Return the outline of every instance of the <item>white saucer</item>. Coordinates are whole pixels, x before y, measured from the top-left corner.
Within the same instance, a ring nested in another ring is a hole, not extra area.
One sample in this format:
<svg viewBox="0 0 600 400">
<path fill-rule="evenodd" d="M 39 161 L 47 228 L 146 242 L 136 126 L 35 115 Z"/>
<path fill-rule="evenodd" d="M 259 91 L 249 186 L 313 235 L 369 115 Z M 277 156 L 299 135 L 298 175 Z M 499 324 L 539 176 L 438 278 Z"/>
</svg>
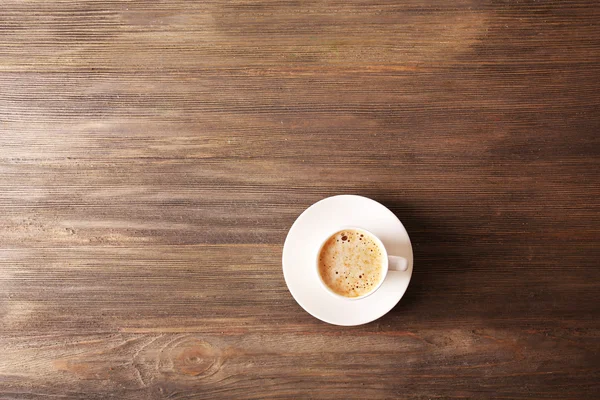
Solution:
<svg viewBox="0 0 600 400">
<path fill-rule="evenodd" d="M 364 324 L 380 318 L 392 309 L 403 296 L 407 288 L 412 274 L 413 264 L 413 253 L 409 237 L 403 225 L 391 211 L 381 204 L 369 198 L 353 195 L 340 195 L 324 199 L 312 205 L 301 214 L 289 230 L 284 246 L 282 259 L 284 277 L 291 294 L 301 307 L 316 318 L 331 324 L 349 326 Z M 390 255 L 402 256 L 408 260 L 408 270 L 403 272 L 390 271 L 381 287 L 374 293 L 366 298 L 354 301 L 336 298 L 327 292 L 319 285 L 315 262 L 317 248 L 324 237 L 336 229 L 345 226 L 354 226 L 366 229 L 380 238 Z"/>
</svg>

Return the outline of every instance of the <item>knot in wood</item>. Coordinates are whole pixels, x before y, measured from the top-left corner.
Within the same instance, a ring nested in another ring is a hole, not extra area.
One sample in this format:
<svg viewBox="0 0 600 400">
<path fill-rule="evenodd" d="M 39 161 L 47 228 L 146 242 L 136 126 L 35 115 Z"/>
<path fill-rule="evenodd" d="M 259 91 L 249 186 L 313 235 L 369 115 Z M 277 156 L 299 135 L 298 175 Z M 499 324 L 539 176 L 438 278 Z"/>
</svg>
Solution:
<svg viewBox="0 0 600 400">
<path fill-rule="evenodd" d="M 204 341 L 197 339 L 190 339 L 180 343 L 172 350 L 174 370 L 181 374 L 191 376 L 198 376 L 204 374 L 211 374 L 218 370 L 220 363 L 220 350 L 214 347 L 210 344 Z"/>
</svg>

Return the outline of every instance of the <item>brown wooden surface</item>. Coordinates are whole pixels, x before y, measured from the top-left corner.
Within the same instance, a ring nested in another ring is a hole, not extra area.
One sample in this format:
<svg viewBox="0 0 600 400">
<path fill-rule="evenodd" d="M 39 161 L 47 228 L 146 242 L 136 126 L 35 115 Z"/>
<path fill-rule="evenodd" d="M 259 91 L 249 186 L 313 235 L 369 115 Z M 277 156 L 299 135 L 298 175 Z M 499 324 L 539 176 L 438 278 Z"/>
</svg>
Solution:
<svg viewBox="0 0 600 400">
<path fill-rule="evenodd" d="M 0 398 L 236 399 L 294 398 L 535 398 L 594 399 L 600 394 L 600 207 L 600 4 L 596 1 L 225 1 L 3 0 L 0 6 Z M 283 240 L 294 219 L 312 202 L 337 193 L 365 194 L 387 205 L 404 222 L 413 241 L 415 261 L 413 280 L 405 297 L 393 311 L 376 322 L 354 328 L 330 326 L 311 317 L 296 304 L 285 286 L 280 265 Z"/>
</svg>

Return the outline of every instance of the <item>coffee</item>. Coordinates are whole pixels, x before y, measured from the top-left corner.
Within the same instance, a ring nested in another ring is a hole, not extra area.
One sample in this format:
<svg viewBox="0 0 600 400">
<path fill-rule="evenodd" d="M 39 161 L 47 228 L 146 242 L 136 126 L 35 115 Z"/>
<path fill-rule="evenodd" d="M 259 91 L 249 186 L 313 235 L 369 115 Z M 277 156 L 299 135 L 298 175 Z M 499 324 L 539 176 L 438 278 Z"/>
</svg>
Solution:
<svg viewBox="0 0 600 400">
<path fill-rule="evenodd" d="M 340 230 L 333 235 L 323 244 L 318 257 L 318 270 L 321 277 L 326 286 L 335 293 L 345 297 L 359 297 L 368 293 L 377 287 L 383 276 L 384 253 L 376 239 L 367 232 L 354 229 Z"/>
</svg>

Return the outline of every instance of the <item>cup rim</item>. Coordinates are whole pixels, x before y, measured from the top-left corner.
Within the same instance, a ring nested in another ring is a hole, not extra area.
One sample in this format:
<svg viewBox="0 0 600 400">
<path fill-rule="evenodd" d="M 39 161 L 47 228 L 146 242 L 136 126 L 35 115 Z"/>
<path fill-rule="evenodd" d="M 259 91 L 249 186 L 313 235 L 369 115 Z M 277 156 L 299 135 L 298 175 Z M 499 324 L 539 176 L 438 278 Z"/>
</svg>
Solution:
<svg viewBox="0 0 600 400">
<path fill-rule="evenodd" d="M 334 297 L 350 301 L 354 301 L 366 298 L 376 292 L 382 285 L 387 275 L 389 268 L 389 261 L 387 249 L 379 237 L 367 229 L 354 226 L 344 226 L 331 231 L 322 241 L 318 247 L 315 259 L 315 269 L 319 283 L 323 289 Z M 383 249 L 383 266 L 382 277 L 376 286 L 371 290 L 369 292 L 357 297 L 347 297 L 339 294 L 330 289 L 323 280 L 319 271 L 319 256 L 323 247 L 330 237 L 344 230 L 352 230 L 350 229 L 364 232 L 370 235 L 374 238 L 381 249 Z"/>
</svg>

